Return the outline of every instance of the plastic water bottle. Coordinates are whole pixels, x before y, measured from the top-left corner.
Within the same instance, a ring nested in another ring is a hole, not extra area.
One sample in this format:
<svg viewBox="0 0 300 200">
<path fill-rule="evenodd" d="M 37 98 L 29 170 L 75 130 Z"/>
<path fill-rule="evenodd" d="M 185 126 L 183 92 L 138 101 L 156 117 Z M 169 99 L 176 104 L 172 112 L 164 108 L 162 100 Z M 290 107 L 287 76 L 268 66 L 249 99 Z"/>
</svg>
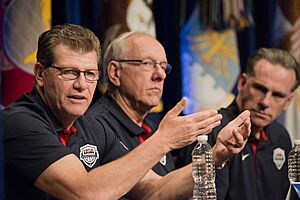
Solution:
<svg viewBox="0 0 300 200">
<path fill-rule="evenodd" d="M 202 135 L 197 137 L 198 143 L 195 147 L 192 153 L 192 174 L 195 184 L 194 182 L 193 199 L 196 200 L 216 200 L 215 174 L 215 165 L 213 157 L 212 147 L 210 145 L 207 141 L 208 140 L 208 136 L 206 135 Z"/>
<path fill-rule="evenodd" d="M 294 146 L 290 152 L 288 158 L 288 176 L 289 180 L 291 183 L 292 184 L 296 182 L 300 182 L 300 140 L 294 140 Z"/>
</svg>

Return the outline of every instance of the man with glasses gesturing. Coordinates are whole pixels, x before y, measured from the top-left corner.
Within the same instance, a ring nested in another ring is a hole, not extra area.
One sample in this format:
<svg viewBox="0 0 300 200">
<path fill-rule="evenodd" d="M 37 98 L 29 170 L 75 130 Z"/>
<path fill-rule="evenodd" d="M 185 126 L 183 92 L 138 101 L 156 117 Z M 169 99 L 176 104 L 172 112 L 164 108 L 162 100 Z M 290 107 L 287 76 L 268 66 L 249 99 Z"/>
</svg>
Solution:
<svg viewBox="0 0 300 200">
<path fill-rule="evenodd" d="M 163 90 L 163 82 L 167 75 L 171 72 L 172 66 L 167 62 L 163 48 L 155 39 L 145 34 L 137 32 L 129 32 L 123 34 L 112 42 L 108 48 L 104 56 L 104 65 L 106 72 L 107 78 L 113 77 L 112 70 L 118 70 L 120 74 L 120 83 L 116 84 L 109 80 L 108 83 L 108 91 L 99 99 L 88 113 L 89 115 L 95 117 L 98 121 L 98 116 L 102 119 L 103 113 L 107 113 L 104 119 L 109 124 L 121 141 L 124 148 L 130 151 L 147 139 L 151 135 L 155 132 L 155 128 L 151 122 L 145 118 L 149 111 L 158 104 Z M 175 167 L 170 153 L 166 153 L 153 168 L 156 173 L 162 176 L 174 170 Z M 112 67 L 116 67 L 109 71 Z"/>
<path fill-rule="evenodd" d="M 144 145 L 150 144 L 153 148 L 143 152 L 143 159 L 148 159 L 152 158 L 158 150 L 163 154 L 156 154 L 156 165 L 141 179 L 125 197 L 132 199 L 188 199 L 192 196 L 193 182 L 191 174 L 191 165 L 185 167 L 181 169 L 173 171 L 174 167 L 172 160 L 168 152 L 182 145 L 186 145 L 185 139 L 179 140 L 179 145 L 174 145 L 169 146 L 167 151 L 162 151 L 165 145 L 160 145 L 167 140 L 175 141 L 177 134 L 183 136 L 187 131 L 191 131 L 198 126 L 202 134 L 206 134 L 210 132 L 212 127 L 217 125 L 211 114 L 215 111 L 205 111 L 186 116 L 179 116 L 173 121 L 166 121 L 170 112 L 162 119 L 157 131 L 145 117 L 150 111 L 154 107 L 159 103 L 163 90 L 164 80 L 171 69 L 171 65 L 167 61 L 166 55 L 163 46 L 154 38 L 148 34 L 137 32 L 128 32 L 123 34 L 113 40 L 106 50 L 103 63 L 107 80 L 107 92 L 99 99 L 95 103 L 88 111 L 86 115 L 90 118 L 94 120 L 95 130 L 100 133 L 103 132 L 110 132 L 120 139 L 119 142 L 129 154 Z M 236 139 L 242 135 L 246 138 L 245 132 L 239 132 L 233 131 L 241 128 L 247 130 L 250 126 L 249 121 L 245 120 L 249 113 L 245 111 L 222 130 L 214 147 L 215 161 L 217 166 L 225 162 L 233 153 L 237 153 L 244 147 L 234 144 Z M 134 160 L 136 169 L 133 173 L 138 173 L 146 168 L 142 161 L 142 157 Z M 164 129 L 167 124 L 172 128 L 163 138 L 159 129 Z M 190 124 L 195 118 L 204 119 L 199 125 L 195 125 Z M 186 100 L 182 99 L 179 104 L 183 103 L 186 104 Z M 113 153 L 106 158 L 112 160 Z M 180 110 L 176 115 L 180 113 L 184 107 Z M 207 127 L 206 123 L 212 124 Z M 179 123 L 174 124 L 175 120 Z"/>
<path fill-rule="evenodd" d="M 158 181 L 142 178 L 151 176 L 152 171 L 148 172 L 162 156 L 172 149 L 182 147 L 194 141 L 197 135 L 208 133 L 211 129 L 219 124 L 221 116 L 215 111 L 200 112 L 183 118 L 177 116 L 185 106 L 187 100 L 182 100 L 171 110 L 166 114 L 155 135 L 129 153 L 112 130 L 108 128 L 108 124 L 96 122 L 92 117 L 84 115 L 92 99 L 99 78 L 98 65 L 100 61 L 100 44 L 96 36 L 89 30 L 77 25 L 66 24 L 56 26 L 41 34 L 38 41 L 37 60 L 34 69 L 35 85 L 31 93 L 26 94 L 3 110 L 3 121 L 4 167 L 5 199 L 67 199 L 74 200 L 117 199 L 131 190 L 131 198 L 141 199 L 153 196 L 158 191 L 163 191 L 162 198 L 175 199 L 191 195 L 191 188 L 180 189 L 186 182 L 191 183 L 191 170 L 187 173 L 177 172 L 170 176 L 166 176 Z M 222 137 L 215 150 L 217 164 L 221 164 L 233 153 L 240 152 L 248 136 L 250 125 L 249 112 L 245 112 L 230 126 L 224 129 Z M 153 190 L 157 185 L 163 185 L 163 190 Z M 160 91 L 159 86 L 155 86 L 153 95 Z M 151 188 L 151 194 L 144 190 L 144 188 Z M 117 127 L 119 123 L 114 123 L 112 127 Z"/>
</svg>

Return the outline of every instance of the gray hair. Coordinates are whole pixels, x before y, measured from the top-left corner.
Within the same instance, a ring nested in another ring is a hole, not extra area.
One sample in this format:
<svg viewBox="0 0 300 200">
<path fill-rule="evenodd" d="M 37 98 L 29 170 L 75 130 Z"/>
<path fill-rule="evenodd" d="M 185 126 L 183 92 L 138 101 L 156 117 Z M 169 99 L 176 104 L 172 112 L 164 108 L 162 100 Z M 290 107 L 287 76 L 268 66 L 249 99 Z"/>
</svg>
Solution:
<svg viewBox="0 0 300 200">
<path fill-rule="evenodd" d="M 291 92 L 295 91 L 299 85 L 300 81 L 299 79 L 300 75 L 300 67 L 297 61 L 291 54 L 286 51 L 280 49 L 274 48 L 260 48 L 251 55 L 248 59 L 247 68 L 246 73 L 251 76 L 255 76 L 254 67 L 259 60 L 264 59 L 273 64 L 278 64 L 282 66 L 287 69 L 294 69 L 296 76 L 296 81 L 294 85 L 291 89 Z"/>
<path fill-rule="evenodd" d="M 125 32 L 121 34 L 110 43 L 107 48 L 104 55 L 103 60 L 103 67 L 105 79 L 107 78 L 107 69 L 110 62 L 111 61 L 115 59 L 117 60 L 120 59 L 125 59 L 121 57 L 124 55 L 123 54 L 132 49 L 132 43 L 130 43 L 128 39 L 133 36 L 145 35 L 149 35 L 146 33 L 136 31 L 132 31 L 130 32 Z"/>
</svg>

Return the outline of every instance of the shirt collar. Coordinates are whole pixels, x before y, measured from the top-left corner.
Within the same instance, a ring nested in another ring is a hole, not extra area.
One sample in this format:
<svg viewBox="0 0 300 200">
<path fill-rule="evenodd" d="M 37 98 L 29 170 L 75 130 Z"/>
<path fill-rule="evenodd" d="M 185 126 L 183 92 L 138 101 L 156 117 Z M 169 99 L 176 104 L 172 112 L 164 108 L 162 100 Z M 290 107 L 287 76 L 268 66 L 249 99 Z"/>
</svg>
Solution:
<svg viewBox="0 0 300 200">
<path fill-rule="evenodd" d="M 121 124 L 129 130 L 129 132 L 134 134 L 135 135 L 139 135 L 141 134 L 146 130 L 142 127 L 141 127 L 131 120 L 128 116 L 116 102 L 111 96 L 106 93 L 105 92 L 97 101 L 97 103 L 99 103 L 103 105 Z M 144 123 L 148 125 L 150 124 L 148 120 L 144 120 L 143 124 Z"/>
<path fill-rule="evenodd" d="M 51 124 L 57 133 L 63 131 L 64 129 L 62 125 L 59 121 L 55 116 L 48 106 L 46 104 L 38 92 L 36 88 L 34 88 L 31 93 L 33 96 L 33 97 L 40 106 L 42 109 L 47 119 Z"/>
</svg>

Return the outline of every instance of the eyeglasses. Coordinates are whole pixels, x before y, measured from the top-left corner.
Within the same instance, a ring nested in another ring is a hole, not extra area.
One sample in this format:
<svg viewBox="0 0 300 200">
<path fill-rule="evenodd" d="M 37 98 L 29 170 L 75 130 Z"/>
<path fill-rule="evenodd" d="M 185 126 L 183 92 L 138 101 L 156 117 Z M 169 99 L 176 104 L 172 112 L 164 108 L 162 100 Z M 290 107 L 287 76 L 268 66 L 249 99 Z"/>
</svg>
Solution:
<svg viewBox="0 0 300 200">
<path fill-rule="evenodd" d="M 156 62 L 153 60 L 149 58 L 141 60 L 136 60 L 124 59 L 116 60 L 114 61 L 121 62 L 130 63 L 138 65 L 141 65 L 144 70 L 146 71 L 150 71 L 154 69 L 157 64 L 164 70 L 166 74 L 169 74 L 171 72 L 172 66 L 166 62 Z"/>
<path fill-rule="evenodd" d="M 96 81 L 99 79 L 99 70 L 92 69 L 88 69 L 84 71 L 82 71 L 78 69 L 70 67 L 62 67 L 52 66 L 48 66 L 56 69 L 60 71 L 60 74 L 64 79 L 69 80 L 76 80 L 80 75 L 80 73 L 84 73 L 85 78 L 86 80 L 91 82 Z"/>
</svg>

